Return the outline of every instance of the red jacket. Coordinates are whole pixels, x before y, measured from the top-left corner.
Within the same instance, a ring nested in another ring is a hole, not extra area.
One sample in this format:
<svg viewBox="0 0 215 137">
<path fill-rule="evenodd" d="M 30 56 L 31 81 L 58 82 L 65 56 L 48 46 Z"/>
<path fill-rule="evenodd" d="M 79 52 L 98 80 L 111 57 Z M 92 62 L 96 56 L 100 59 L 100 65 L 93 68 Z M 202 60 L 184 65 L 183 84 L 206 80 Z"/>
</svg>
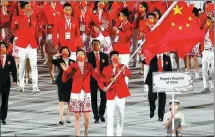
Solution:
<svg viewBox="0 0 215 137">
<path fill-rule="evenodd" d="M 105 29 L 103 30 L 99 27 L 104 23 L 101 22 L 106 21 L 111 22 L 109 21 L 108 14 L 108 13 L 103 10 L 101 17 L 101 20 L 99 20 L 99 15 L 98 11 L 95 12 L 93 16 L 93 20 L 92 20 L 94 23 L 94 25 L 90 26 L 91 32 L 91 36 L 94 38 L 98 37 L 100 33 L 96 33 L 94 30 L 94 26 L 98 27 L 99 28 L 101 29 L 100 30 L 103 36 L 105 37 L 110 36 L 111 24 L 110 22 L 109 24 L 107 28 L 103 28 Z"/>
<path fill-rule="evenodd" d="M 87 93 L 90 93 L 90 79 L 91 75 L 98 81 L 104 82 L 108 82 L 109 80 L 101 77 L 98 75 L 97 75 L 92 66 L 92 65 L 86 62 L 84 64 L 84 72 L 82 76 L 81 71 L 79 67 L 77 62 L 69 66 L 69 68 L 65 71 L 63 72 L 62 81 L 65 82 L 71 77 L 73 78 L 72 91 L 72 93 L 80 93 L 82 89 Z M 101 83 L 99 83 L 99 86 L 102 87 Z"/>
<path fill-rule="evenodd" d="M 130 24 L 127 20 L 127 23 L 123 25 L 121 29 L 119 29 L 119 33 L 117 34 L 115 32 L 115 38 L 118 34 L 119 38 L 118 42 L 114 42 L 113 46 L 113 50 L 115 50 L 119 52 L 121 54 L 130 54 L 130 47 L 131 39 L 133 28 L 132 24 Z M 115 26 L 119 28 L 120 24 L 121 23 L 116 23 L 116 25 Z"/>
<path fill-rule="evenodd" d="M 38 35 L 38 31 L 36 15 L 34 14 L 32 14 L 31 19 L 31 25 L 29 28 L 29 19 L 24 15 L 14 17 L 12 23 L 11 28 L 12 30 L 16 30 L 14 35 L 18 38 L 16 42 L 16 46 L 18 46 L 22 48 L 26 48 L 30 42 L 32 48 L 37 48 L 38 43 L 37 42 Z M 18 29 L 16 29 L 16 25 L 18 25 Z"/>
<path fill-rule="evenodd" d="M 9 25 L 10 17 L 7 13 L 4 14 L 2 10 L 3 7 L 0 7 L 0 29 L 3 28 L 9 28 L 8 23 Z"/>
<path fill-rule="evenodd" d="M 109 89 L 106 93 L 107 100 L 113 100 L 117 95 L 120 98 L 124 98 L 130 96 L 130 93 L 127 85 L 126 84 L 125 80 L 125 76 L 129 77 L 131 76 L 131 72 L 129 71 L 127 67 L 125 67 L 125 74 L 120 73 L 115 82 L 111 85 Z M 119 64 L 115 72 L 115 75 L 113 75 L 113 65 L 111 64 L 104 68 L 102 74 L 104 75 L 105 79 L 110 79 L 116 76 L 120 70 L 123 66 L 123 64 Z M 108 86 L 110 82 L 106 83 L 105 82 L 106 86 Z M 104 85 L 101 85 L 101 89 L 105 88 L 104 87 Z"/>
<path fill-rule="evenodd" d="M 67 46 L 71 51 L 72 52 L 76 52 L 77 48 L 77 46 L 81 46 L 79 45 L 75 45 L 75 41 L 80 38 L 80 29 L 78 23 L 79 22 L 75 19 L 71 17 L 70 20 L 71 26 L 70 30 L 69 27 L 67 25 L 66 20 L 64 16 L 60 17 L 59 17 L 55 25 L 57 27 L 54 27 L 53 41 L 54 45 L 60 44 L 58 45 L 63 46 Z M 70 33 L 70 40 L 66 40 L 65 35 L 65 34 L 68 30 Z M 59 39 L 57 39 L 57 33 L 59 33 Z"/>
</svg>

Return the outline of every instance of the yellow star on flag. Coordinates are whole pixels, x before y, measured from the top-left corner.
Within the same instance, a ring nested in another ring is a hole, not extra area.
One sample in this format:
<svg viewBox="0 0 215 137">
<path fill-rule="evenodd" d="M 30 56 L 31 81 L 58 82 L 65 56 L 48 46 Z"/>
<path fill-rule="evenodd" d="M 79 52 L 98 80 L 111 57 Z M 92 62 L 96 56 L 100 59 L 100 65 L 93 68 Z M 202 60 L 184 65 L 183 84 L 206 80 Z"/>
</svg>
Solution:
<svg viewBox="0 0 215 137">
<path fill-rule="evenodd" d="M 177 27 L 180 29 L 178 30 L 182 30 L 182 26 Z"/>
<path fill-rule="evenodd" d="M 171 24 L 174 28 L 175 24 L 173 21 Z"/>
<path fill-rule="evenodd" d="M 173 8 L 174 12 L 174 15 L 179 14 L 183 15 L 182 14 L 181 10 L 184 8 L 179 8 L 177 4 L 175 8 Z"/>
<path fill-rule="evenodd" d="M 188 20 L 192 21 L 192 17 L 189 17 Z"/>
<path fill-rule="evenodd" d="M 190 23 L 189 25 L 187 22 L 186 27 L 190 27 Z"/>
</svg>

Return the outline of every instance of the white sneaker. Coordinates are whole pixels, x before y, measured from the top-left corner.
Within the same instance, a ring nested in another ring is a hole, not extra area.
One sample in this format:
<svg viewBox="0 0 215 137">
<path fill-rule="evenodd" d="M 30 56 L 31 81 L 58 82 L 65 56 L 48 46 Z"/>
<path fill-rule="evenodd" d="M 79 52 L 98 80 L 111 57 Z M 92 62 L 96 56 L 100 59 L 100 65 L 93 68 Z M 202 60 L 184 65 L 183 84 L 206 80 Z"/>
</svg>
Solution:
<svg viewBox="0 0 215 137">
<path fill-rule="evenodd" d="M 199 73 L 195 73 L 195 78 L 197 79 L 201 78 L 200 77 Z"/>
<path fill-rule="evenodd" d="M 24 92 L 24 87 L 20 87 L 20 92 Z"/>
<path fill-rule="evenodd" d="M 34 87 L 32 92 L 35 94 L 38 93 L 40 93 L 40 89 L 37 88 L 39 87 Z"/>
</svg>

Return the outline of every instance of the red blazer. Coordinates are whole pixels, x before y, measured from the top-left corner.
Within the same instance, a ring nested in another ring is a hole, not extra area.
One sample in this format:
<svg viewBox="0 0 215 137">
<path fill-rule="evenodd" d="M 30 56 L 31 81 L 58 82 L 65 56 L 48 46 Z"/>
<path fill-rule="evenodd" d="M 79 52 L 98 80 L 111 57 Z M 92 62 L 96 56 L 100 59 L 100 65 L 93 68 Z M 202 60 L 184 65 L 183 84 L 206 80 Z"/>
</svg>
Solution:
<svg viewBox="0 0 215 137">
<path fill-rule="evenodd" d="M 65 28 L 66 24 L 66 20 L 64 16 L 58 18 L 54 28 L 55 29 L 53 33 L 54 33 L 53 36 L 53 41 L 54 45 L 60 44 L 58 45 L 63 46 L 67 46 L 70 50 L 72 52 L 76 52 L 77 48 L 78 45 L 75 45 L 75 41 L 80 38 L 80 29 L 78 23 L 79 22 L 75 19 L 71 17 L 70 20 L 71 25 L 71 29 L 68 29 L 68 30 L 70 33 L 70 40 L 66 40 L 65 38 L 65 34 L 67 31 L 66 26 Z M 59 33 L 59 37 L 57 40 L 57 33 Z"/>
<path fill-rule="evenodd" d="M 103 78 L 98 75 L 97 74 L 94 70 L 91 64 L 90 64 L 86 62 L 84 64 L 84 72 L 82 76 L 81 71 L 79 67 L 77 62 L 72 64 L 71 64 L 67 70 L 63 72 L 62 81 L 62 82 L 66 82 L 71 76 L 73 78 L 72 93 L 80 93 L 82 89 L 87 93 L 90 93 L 90 80 L 91 74 L 97 81 L 104 82 L 109 82 L 110 80 Z M 99 83 L 99 87 L 102 87 L 102 83 Z"/>
<path fill-rule="evenodd" d="M 76 19 L 78 20 L 78 24 L 81 25 L 81 24 L 85 25 L 85 31 L 84 32 L 87 36 L 90 35 L 91 30 L 90 26 L 90 22 L 91 22 L 93 18 L 93 14 L 92 9 L 88 7 L 87 11 L 86 11 L 85 15 L 82 16 L 81 9 L 80 5 L 78 9 L 76 9 L 74 14 L 76 15 Z"/>
<path fill-rule="evenodd" d="M 93 20 L 92 20 L 94 23 L 94 25 L 90 26 L 91 32 L 91 36 L 94 38 L 98 37 L 100 33 L 97 33 L 95 32 L 93 27 L 95 26 L 99 28 L 100 28 L 101 24 L 102 26 L 102 21 L 104 20 L 110 22 L 108 17 L 108 13 L 103 10 L 101 18 L 101 20 L 99 20 L 99 15 L 98 11 L 95 12 L 93 16 Z M 102 31 L 102 29 L 100 29 L 101 32 L 104 37 L 110 36 L 111 25 L 109 22 L 109 26 Z"/>
<path fill-rule="evenodd" d="M 27 16 L 23 15 L 14 17 L 12 22 L 11 29 L 16 31 L 14 35 L 18 37 L 17 42 L 16 40 L 16 45 L 22 48 L 26 48 L 30 42 L 32 48 L 37 48 L 38 43 L 37 38 L 38 38 L 38 34 L 37 19 L 35 14 L 33 13 L 32 17 L 31 18 L 31 27 L 29 27 L 29 22 Z M 18 29 L 16 29 L 16 24 L 18 25 Z"/>
<path fill-rule="evenodd" d="M 137 39 L 140 40 L 141 39 L 140 35 L 141 31 L 144 35 L 147 35 L 150 31 L 150 29 L 148 25 L 147 25 L 145 20 L 141 20 L 139 23 L 138 34 L 137 35 Z"/>
<path fill-rule="evenodd" d="M 2 9 L 2 7 L 0 7 L 0 28 L 9 28 L 10 24 L 8 27 L 8 24 L 10 20 L 10 16 L 7 14 L 4 15 Z"/>
<path fill-rule="evenodd" d="M 127 67 L 125 67 L 125 74 L 120 73 L 116 80 L 116 82 L 114 82 L 106 93 L 107 100 L 113 100 L 117 95 L 120 98 L 124 98 L 130 96 L 130 93 L 125 81 L 125 76 L 129 77 L 131 76 L 131 72 L 129 71 Z M 102 73 L 107 80 L 112 78 L 115 77 L 123 66 L 123 64 L 119 64 L 115 73 L 115 75 L 113 75 L 113 65 L 111 64 L 104 68 Z M 103 86 L 100 82 L 101 85 L 101 89 L 105 88 L 104 87 L 104 83 Z M 110 82 L 105 83 L 106 85 L 107 86 L 108 86 Z"/>
<path fill-rule="evenodd" d="M 132 24 L 128 22 L 122 26 L 122 29 L 119 29 L 119 33 L 117 35 L 115 32 L 115 36 L 118 35 L 119 37 L 119 39 L 117 43 L 114 42 L 113 46 L 113 50 L 115 50 L 119 52 L 121 54 L 130 54 L 130 45 L 133 28 Z M 114 26 L 119 27 L 120 25 L 120 23 L 118 23 Z"/>
</svg>

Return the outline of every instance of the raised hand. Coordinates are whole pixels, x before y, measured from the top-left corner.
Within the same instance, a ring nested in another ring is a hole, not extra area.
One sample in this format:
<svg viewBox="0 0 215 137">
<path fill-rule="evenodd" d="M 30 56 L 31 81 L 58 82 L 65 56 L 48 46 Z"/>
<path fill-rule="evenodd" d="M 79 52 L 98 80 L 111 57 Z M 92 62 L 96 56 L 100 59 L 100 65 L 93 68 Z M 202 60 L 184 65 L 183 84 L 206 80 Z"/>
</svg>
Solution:
<svg viewBox="0 0 215 137">
<path fill-rule="evenodd" d="M 65 71 L 69 68 L 69 67 L 64 64 L 65 63 L 60 63 L 61 68 Z"/>
</svg>

